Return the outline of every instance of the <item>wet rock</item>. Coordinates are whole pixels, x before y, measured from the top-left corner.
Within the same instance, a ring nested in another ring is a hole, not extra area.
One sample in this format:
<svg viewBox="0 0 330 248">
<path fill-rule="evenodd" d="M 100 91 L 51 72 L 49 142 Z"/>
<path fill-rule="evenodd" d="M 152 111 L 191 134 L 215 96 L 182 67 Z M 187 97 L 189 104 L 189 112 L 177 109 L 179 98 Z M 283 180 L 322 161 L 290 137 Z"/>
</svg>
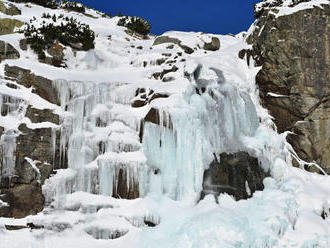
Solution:
<svg viewBox="0 0 330 248">
<path fill-rule="evenodd" d="M 210 43 L 205 43 L 203 49 L 204 47 L 204 50 L 212 51 L 216 51 L 220 49 L 220 41 L 217 37 L 213 37 L 212 36 L 211 41 Z"/>
<path fill-rule="evenodd" d="M 4 18 L 0 19 L 0 35 L 10 34 L 14 33 L 15 28 L 20 28 L 22 27 L 24 23 L 18 20 L 11 19 L 7 18 Z"/>
<path fill-rule="evenodd" d="M 278 132 L 293 131 L 293 134 L 288 135 L 288 139 L 299 156 L 309 162 L 315 161 L 329 173 L 330 169 L 330 135 L 329 131 L 330 119 L 330 86 L 329 82 L 330 74 L 329 66 L 330 52 L 329 45 L 330 33 L 329 29 L 330 21 L 330 5 L 323 5 L 322 8 L 316 8 L 306 9 L 289 15 L 277 17 L 273 16 L 274 8 L 268 8 L 258 9 L 256 25 L 256 31 L 246 39 L 253 47 L 249 53 L 256 60 L 256 64 L 262 67 L 256 78 L 263 106 L 269 110 L 270 115 L 274 117 L 274 121 L 278 129 Z M 239 56 L 245 55 L 243 50 Z M 280 97 L 273 94 L 282 95 Z"/>
<path fill-rule="evenodd" d="M 153 46 L 155 46 L 161 44 L 168 43 L 172 43 L 178 45 L 184 52 L 188 54 L 192 54 L 194 51 L 193 49 L 187 46 L 182 44 L 182 41 L 176 38 L 174 38 L 167 36 L 160 36 L 156 38 L 153 44 Z"/>
<path fill-rule="evenodd" d="M 203 180 L 203 190 L 201 194 L 201 200 L 206 196 L 204 195 L 211 194 L 217 196 L 221 193 L 226 193 L 234 196 L 236 200 L 245 199 L 251 197 L 254 192 L 258 190 L 263 190 L 263 179 L 270 175 L 261 168 L 257 159 L 244 152 L 239 152 L 232 154 L 222 153 L 220 156 L 220 162 L 215 159 L 204 173 Z"/>
</svg>

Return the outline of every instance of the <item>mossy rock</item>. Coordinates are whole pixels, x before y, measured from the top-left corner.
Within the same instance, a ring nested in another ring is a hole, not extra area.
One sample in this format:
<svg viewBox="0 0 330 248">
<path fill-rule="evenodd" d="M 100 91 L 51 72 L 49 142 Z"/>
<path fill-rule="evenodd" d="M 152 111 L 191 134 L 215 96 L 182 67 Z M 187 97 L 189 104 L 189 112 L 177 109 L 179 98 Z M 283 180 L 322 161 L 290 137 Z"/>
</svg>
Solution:
<svg viewBox="0 0 330 248">
<path fill-rule="evenodd" d="M 6 6 L 1 0 L 0 3 L 0 12 L 4 13 L 4 14 L 13 16 L 14 15 L 20 15 L 21 13 L 21 12 L 17 7 L 12 4 L 8 4 L 6 8 Z"/>
<path fill-rule="evenodd" d="M 0 35 L 3 35 L 10 34 L 14 33 L 15 28 L 19 28 L 23 26 L 24 24 L 24 23 L 18 20 L 6 18 L 2 18 L 4 19 L 0 19 Z"/>
</svg>

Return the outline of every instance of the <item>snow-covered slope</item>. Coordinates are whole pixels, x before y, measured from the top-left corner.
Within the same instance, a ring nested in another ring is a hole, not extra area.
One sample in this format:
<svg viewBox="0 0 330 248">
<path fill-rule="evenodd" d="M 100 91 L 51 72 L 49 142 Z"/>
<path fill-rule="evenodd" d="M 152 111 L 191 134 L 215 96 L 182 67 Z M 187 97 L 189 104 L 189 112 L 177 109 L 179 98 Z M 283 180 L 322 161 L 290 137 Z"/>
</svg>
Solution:
<svg viewBox="0 0 330 248">
<path fill-rule="evenodd" d="M 330 177 L 314 174 L 292 166 L 292 157 L 296 155 L 285 139 L 285 134 L 279 135 L 274 130 L 271 118 L 259 102 L 258 91 L 255 84 L 255 77 L 259 69 L 238 58 L 239 50 L 249 48 L 244 39 L 245 32 L 235 36 L 178 32 L 167 32 L 163 35 L 181 40 L 183 45 L 188 46 L 195 51 L 191 54 L 186 54 L 180 46 L 169 47 L 170 43 L 154 45 L 155 37 L 151 35 L 145 41 L 128 35 L 123 27 L 116 26 L 119 17 L 105 18 L 95 11 L 87 10 L 94 18 L 78 13 L 47 9 L 31 4 L 15 4 L 23 13 L 15 18 L 27 23 L 33 16 L 40 20 L 43 13 L 72 16 L 82 22 L 87 23 L 96 34 L 95 49 L 88 51 L 73 51 L 67 46 L 65 53 L 67 68 L 59 68 L 40 63 L 31 49 L 24 51 L 19 47 L 19 40 L 23 38 L 23 34 L 2 35 L 0 39 L 13 45 L 20 53 L 20 58 L 1 62 L 0 102 L 8 96 L 15 100 L 8 116 L 0 116 L 0 126 L 17 133 L 20 124 L 25 123 L 31 129 L 48 127 L 60 132 L 61 158 L 68 157 L 68 168 L 59 170 L 43 186 L 46 204 L 45 210 L 37 215 L 20 219 L 0 218 L 0 247 L 9 248 L 24 247 L 167 247 L 330 247 L 330 219 L 324 216 L 329 216 L 330 194 Z M 244 151 L 257 158 L 264 170 L 269 170 L 271 176 L 264 180 L 265 190 L 255 192 L 251 199 L 236 201 L 228 194 L 221 194 L 216 201 L 213 196 L 207 196 L 199 202 L 199 196 L 202 189 L 204 171 L 218 154 L 225 152 L 229 153 Z M 60 106 L 49 102 L 37 95 L 32 89 L 15 83 L 16 89 L 8 87 L 6 83 L 14 83 L 4 78 L 4 64 L 30 69 L 34 74 L 53 80 L 53 89 L 59 94 Z M 37 109 L 49 109 L 62 118 L 59 126 L 46 122 L 34 124 L 24 115 L 28 104 Z M 137 190 L 139 198 L 131 200 L 113 198 L 117 193 L 114 182 L 120 172 L 126 175 L 127 191 L 134 195 Z M 168 96 L 158 98 L 139 108 L 133 107 L 132 103 L 139 98 L 138 89 Z M 31 222 L 45 228 L 33 230 L 7 231 L 4 225 L 24 225 Z M 159 113 L 159 123 L 146 122 L 143 126 L 143 137 L 141 137 L 141 122 L 153 108 Z M 213 36 L 220 40 L 221 48 L 216 51 L 209 51 L 202 48 Z M 7 142 L 7 154 L 13 154 L 14 141 L 3 136 L 1 142 Z M 13 173 L 14 162 L 12 156 L 6 166 L 8 174 Z M 166 81 L 153 75 L 166 71 Z M 195 80 L 193 75 L 200 68 L 199 80 Z M 1 13 L 0 18 L 13 18 Z M 0 206 L 7 204 L 0 201 Z"/>
</svg>

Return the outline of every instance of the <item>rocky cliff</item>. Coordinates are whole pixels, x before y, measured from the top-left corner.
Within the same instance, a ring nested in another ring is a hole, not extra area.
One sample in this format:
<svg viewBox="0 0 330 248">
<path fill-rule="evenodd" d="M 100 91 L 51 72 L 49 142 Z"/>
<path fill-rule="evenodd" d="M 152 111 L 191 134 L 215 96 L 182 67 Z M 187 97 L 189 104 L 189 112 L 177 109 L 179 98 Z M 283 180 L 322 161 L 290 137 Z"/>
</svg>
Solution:
<svg viewBox="0 0 330 248">
<path fill-rule="evenodd" d="M 330 5 L 325 2 L 320 1 L 318 6 L 314 6 L 316 2 L 304 1 L 298 1 L 288 5 L 288 1 L 265 1 L 256 5 L 255 12 L 256 20 L 253 33 L 247 38 L 247 42 L 252 45 L 252 50 L 241 52 L 240 57 L 247 56 L 255 59 L 257 66 L 263 66 L 256 77 L 256 82 L 259 87 L 262 103 L 273 117 L 279 133 L 289 131 L 287 138 L 301 159 L 319 164 L 325 171 L 330 172 L 330 56 Z M 302 4 L 307 7 L 301 9 Z M 300 2 L 304 3 L 297 6 Z"/>
</svg>

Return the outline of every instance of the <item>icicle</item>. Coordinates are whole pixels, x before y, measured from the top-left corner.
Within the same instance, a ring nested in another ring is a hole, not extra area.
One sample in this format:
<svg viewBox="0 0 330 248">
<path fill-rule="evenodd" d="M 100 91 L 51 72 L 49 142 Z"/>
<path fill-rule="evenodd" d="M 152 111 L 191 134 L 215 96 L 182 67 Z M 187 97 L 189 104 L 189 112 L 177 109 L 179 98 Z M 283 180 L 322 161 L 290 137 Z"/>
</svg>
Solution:
<svg viewBox="0 0 330 248">
<path fill-rule="evenodd" d="M 56 128 L 52 128 L 51 133 L 52 146 L 53 152 L 53 161 L 52 166 L 53 164 L 53 169 L 55 169 L 54 166 L 55 168 L 56 149 Z"/>
</svg>

